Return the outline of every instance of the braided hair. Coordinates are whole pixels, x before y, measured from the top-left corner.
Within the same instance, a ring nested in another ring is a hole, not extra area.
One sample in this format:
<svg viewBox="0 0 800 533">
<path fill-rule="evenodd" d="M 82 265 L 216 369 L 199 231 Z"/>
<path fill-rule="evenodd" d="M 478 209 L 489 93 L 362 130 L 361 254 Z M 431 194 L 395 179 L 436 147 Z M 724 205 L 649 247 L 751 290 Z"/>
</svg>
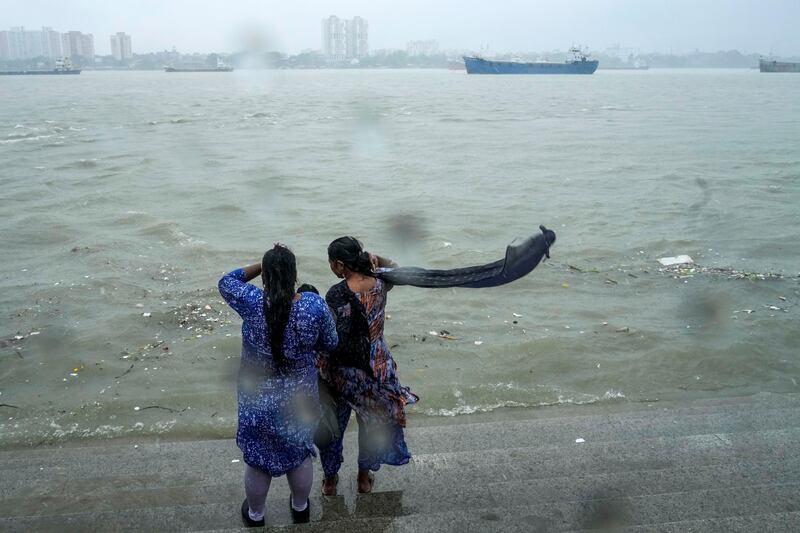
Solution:
<svg viewBox="0 0 800 533">
<path fill-rule="evenodd" d="M 328 254 L 329 260 L 336 261 L 341 261 L 346 267 L 355 272 L 371 277 L 375 277 L 374 269 L 368 252 L 364 251 L 362 244 L 355 238 L 351 236 L 345 236 L 332 241 L 328 247 Z"/>
<path fill-rule="evenodd" d="M 283 344 L 287 325 L 295 292 L 294 288 L 297 276 L 296 261 L 294 254 L 285 246 L 277 244 L 265 253 L 262 259 L 262 278 L 264 285 L 263 309 L 270 351 L 277 370 L 282 371 L 286 365 L 286 360 L 283 351 Z"/>
</svg>

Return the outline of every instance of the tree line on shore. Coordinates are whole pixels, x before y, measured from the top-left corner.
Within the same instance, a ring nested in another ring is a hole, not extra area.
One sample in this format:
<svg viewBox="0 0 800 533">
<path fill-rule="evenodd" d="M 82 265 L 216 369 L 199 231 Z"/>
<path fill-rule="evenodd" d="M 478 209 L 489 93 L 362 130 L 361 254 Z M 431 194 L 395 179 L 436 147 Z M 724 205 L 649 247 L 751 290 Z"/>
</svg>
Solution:
<svg viewBox="0 0 800 533">
<path fill-rule="evenodd" d="M 447 68 L 449 64 L 461 61 L 461 53 L 444 53 L 433 55 L 409 55 L 405 50 L 381 50 L 361 59 L 331 62 L 320 51 L 307 51 L 292 55 L 277 52 L 216 54 L 181 54 L 173 50 L 134 55 L 131 60 L 119 61 L 110 56 L 96 56 L 93 62 L 81 57 L 72 58 L 72 63 L 77 67 L 88 69 L 99 69 L 161 70 L 166 66 L 198 66 L 213 67 L 222 64 L 236 68 L 320 69 L 325 68 Z M 741 52 L 737 50 L 706 52 L 698 50 L 687 54 L 651 53 L 630 54 L 624 57 L 614 53 L 592 52 L 592 58 L 600 60 L 600 67 L 625 67 L 646 65 L 652 68 L 744 68 L 757 67 L 762 54 Z M 55 59 L 40 57 L 26 60 L 0 60 L 0 70 L 43 69 L 54 68 Z M 495 55 L 496 59 L 563 61 L 566 54 L 562 51 L 538 53 L 502 54 Z M 783 58 L 790 61 L 800 61 L 800 57 Z"/>
</svg>

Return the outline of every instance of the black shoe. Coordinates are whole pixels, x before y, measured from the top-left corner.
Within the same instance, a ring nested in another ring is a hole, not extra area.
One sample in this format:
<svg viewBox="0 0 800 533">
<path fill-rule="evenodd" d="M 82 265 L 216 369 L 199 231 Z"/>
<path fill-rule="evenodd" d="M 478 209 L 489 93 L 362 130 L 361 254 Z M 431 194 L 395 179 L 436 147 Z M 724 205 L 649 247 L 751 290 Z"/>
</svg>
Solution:
<svg viewBox="0 0 800 533">
<path fill-rule="evenodd" d="M 242 505 L 241 510 L 241 514 L 243 522 L 246 527 L 264 527 L 265 523 L 264 517 L 260 520 L 256 521 L 251 519 L 249 515 L 249 506 L 246 498 Z"/>
<path fill-rule="evenodd" d="M 307 500 L 307 505 L 305 509 L 301 511 L 297 511 L 293 508 L 292 503 L 292 499 L 290 495 L 289 505 L 290 503 L 290 509 L 293 521 L 293 523 L 297 524 L 302 523 L 308 523 L 310 519 L 310 500 Z"/>
</svg>

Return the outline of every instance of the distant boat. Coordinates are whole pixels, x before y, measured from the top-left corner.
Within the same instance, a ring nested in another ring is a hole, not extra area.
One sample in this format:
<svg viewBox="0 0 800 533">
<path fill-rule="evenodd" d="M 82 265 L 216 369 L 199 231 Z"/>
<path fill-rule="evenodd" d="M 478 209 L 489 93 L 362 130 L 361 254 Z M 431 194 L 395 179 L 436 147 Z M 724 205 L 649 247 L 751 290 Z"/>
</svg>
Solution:
<svg viewBox="0 0 800 533">
<path fill-rule="evenodd" d="M 800 62 L 784 62 L 772 60 L 767 60 L 762 58 L 759 62 L 759 70 L 763 73 L 800 73 Z"/>
<path fill-rule="evenodd" d="M 447 68 L 448 70 L 457 71 L 464 71 L 466 67 L 465 68 L 465 63 L 462 61 L 448 61 L 447 64 Z"/>
<path fill-rule="evenodd" d="M 471 56 L 464 56 L 464 62 L 468 74 L 593 74 L 600 63 L 596 60 L 591 60 L 578 48 L 574 47 L 570 49 L 570 57 L 564 62 L 549 62 L 545 61 L 535 62 L 500 61 Z"/>
<path fill-rule="evenodd" d="M 191 67 L 183 68 L 175 67 L 171 67 L 164 67 L 164 72 L 231 72 L 234 70 L 233 67 L 224 66 L 210 67 L 196 67 L 198 68 Z"/>
<path fill-rule="evenodd" d="M 32 70 L 10 71 L 0 71 L 0 75 L 76 75 L 81 73 L 81 69 L 75 69 L 72 64 L 70 58 L 61 58 L 56 60 L 55 68 L 51 70 Z"/>
</svg>

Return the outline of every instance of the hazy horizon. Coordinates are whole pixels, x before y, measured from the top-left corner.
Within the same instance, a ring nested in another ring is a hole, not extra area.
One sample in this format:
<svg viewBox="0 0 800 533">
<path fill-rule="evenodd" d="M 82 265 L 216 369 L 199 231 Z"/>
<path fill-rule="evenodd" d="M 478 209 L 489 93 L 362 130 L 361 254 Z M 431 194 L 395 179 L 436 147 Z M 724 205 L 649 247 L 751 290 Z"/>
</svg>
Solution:
<svg viewBox="0 0 800 533">
<path fill-rule="evenodd" d="M 710 52 L 735 49 L 745 53 L 800 54 L 800 35 L 795 24 L 800 18 L 800 2 L 788 0 L 751 1 L 747 0 L 656 0 L 646 3 L 633 0 L 567 0 L 557 3 L 511 0 L 495 6 L 484 2 L 471 7 L 454 0 L 409 0 L 398 6 L 389 7 L 362 0 L 342 0 L 336 3 L 305 0 L 289 3 L 249 0 L 230 0 L 226 2 L 206 2 L 201 10 L 187 0 L 175 0 L 164 3 L 144 0 L 135 5 L 99 5 L 87 0 L 75 0 L 71 2 L 35 1 L 27 3 L 0 1 L 5 16 L 2 30 L 15 25 L 35 29 L 48 25 L 61 32 L 75 30 L 93 34 L 98 55 L 110 54 L 109 36 L 121 30 L 132 36 L 134 53 L 145 53 L 175 48 L 182 52 L 231 52 L 247 49 L 275 50 L 293 54 L 305 49 L 320 49 L 320 20 L 333 14 L 345 19 L 358 15 L 369 21 L 369 49 L 404 48 L 409 40 L 436 39 L 441 49 L 478 49 L 485 47 L 498 52 L 542 51 L 568 48 L 573 42 L 600 51 L 615 46 L 643 52 L 686 53 L 697 49 Z"/>
</svg>

